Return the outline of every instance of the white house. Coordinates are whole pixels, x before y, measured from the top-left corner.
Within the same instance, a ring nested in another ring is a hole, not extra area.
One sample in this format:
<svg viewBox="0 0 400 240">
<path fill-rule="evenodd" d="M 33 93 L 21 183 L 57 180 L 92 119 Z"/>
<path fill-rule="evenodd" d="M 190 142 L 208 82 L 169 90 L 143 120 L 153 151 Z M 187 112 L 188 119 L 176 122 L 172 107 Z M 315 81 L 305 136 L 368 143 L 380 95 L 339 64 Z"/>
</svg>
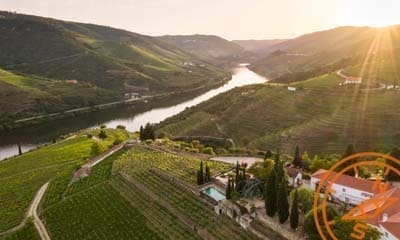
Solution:
<svg viewBox="0 0 400 240">
<path fill-rule="evenodd" d="M 331 195 L 337 200 L 355 205 L 345 216 L 351 218 L 360 218 L 360 215 L 370 225 L 376 227 L 382 234 L 381 240 L 400 240 L 400 189 L 391 185 L 384 191 L 379 191 L 375 182 L 346 175 L 337 176 L 337 173 L 331 173 L 328 178 L 327 184 L 332 188 Z M 321 169 L 312 175 L 311 182 L 311 187 L 315 192 L 320 182 L 326 175 L 328 171 Z M 337 177 L 334 183 L 328 180 Z"/>
<path fill-rule="evenodd" d="M 360 84 L 362 83 L 362 79 L 363 78 L 359 77 L 346 76 L 345 80 L 344 85 L 351 84 Z"/>
<path fill-rule="evenodd" d="M 327 180 L 327 185 L 332 185 L 330 186 L 332 189 L 331 194 L 335 200 L 339 200 L 351 204 L 356 205 L 365 200 L 373 197 L 376 191 L 372 191 L 374 183 L 365 179 L 357 178 L 351 176 L 345 175 L 341 175 L 335 180 L 334 184 Z M 329 174 L 327 170 L 321 169 L 312 174 L 310 186 L 315 192 L 318 186 L 318 185 L 325 175 Z M 329 175 L 329 179 L 334 179 L 337 173 L 332 173 Z"/>
<path fill-rule="evenodd" d="M 303 172 L 301 168 L 297 168 L 293 166 L 289 166 L 285 167 L 287 173 L 289 177 L 289 185 L 294 187 L 298 187 L 302 185 L 302 180 L 303 182 L 302 176 L 302 172 Z"/>
<path fill-rule="evenodd" d="M 296 91 L 296 87 L 294 87 L 288 86 L 288 91 L 292 91 L 295 92 Z"/>
</svg>

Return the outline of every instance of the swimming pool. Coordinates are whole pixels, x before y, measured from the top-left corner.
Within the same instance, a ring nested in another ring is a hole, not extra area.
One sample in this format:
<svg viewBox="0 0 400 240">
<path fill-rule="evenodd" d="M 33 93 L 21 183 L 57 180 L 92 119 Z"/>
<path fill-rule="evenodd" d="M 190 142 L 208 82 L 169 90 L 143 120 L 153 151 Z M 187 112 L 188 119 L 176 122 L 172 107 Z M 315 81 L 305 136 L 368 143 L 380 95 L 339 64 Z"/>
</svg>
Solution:
<svg viewBox="0 0 400 240">
<path fill-rule="evenodd" d="M 221 192 L 217 190 L 213 187 L 209 187 L 201 191 L 212 198 L 218 202 L 219 201 L 226 199 L 225 195 L 221 193 Z"/>
</svg>

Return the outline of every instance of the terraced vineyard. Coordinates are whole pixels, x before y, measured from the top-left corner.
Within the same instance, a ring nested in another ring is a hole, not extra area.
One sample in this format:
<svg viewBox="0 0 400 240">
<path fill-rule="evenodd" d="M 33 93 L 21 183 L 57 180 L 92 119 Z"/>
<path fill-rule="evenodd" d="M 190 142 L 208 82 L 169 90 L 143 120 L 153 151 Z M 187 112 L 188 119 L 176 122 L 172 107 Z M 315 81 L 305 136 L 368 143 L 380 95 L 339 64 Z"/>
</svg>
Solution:
<svg viewBox="0 0 400 240">
<path fill-rule="evenodd" d="M 91 147 L 97 140 L 88 138 L 85 133 L 79 133 L 76 137 L 51 145 L 42 148 L 2 162 L 0 162 L 0 233 L 19 224 L 24 217 L 29 205 L 38 189 L 47 182 L 51 181 L 49 190 L 46 194 L 45 199 L 45 203 L 58 201 L 72 175 L 75 168 L 83 163 L 88 159 L 92 157 Z M 125 131 L 106 129 L 108 137 L 103 141 L 98 142 L 105 147 L 111 145 L 116 138 L 125 139 L 129 137 Z M 98 130 L 91 133 L 98 135 Z"/>
<path fill-rule="evenodd" d="M 30 220 L 25 226 L 12 234 L 7 236 L 3 238 L 0 237 L 1 240 L 39 240 L 41 239 L 38 233 L 35 228 L 33 223 Z"/>
<path fill-rule="evenodd" d="M 163 152 L 157 152 L 141 147 L 137 147 L 116 161 L 113 168 L 114 172 L 122 172 L 130 175 L 140 172 L 148 172 L 150 169 L 155 168 L 163 171 L 180 179 L 192 184 L 196 184 L 196 172 L 200 164 L 200 160 L 195 158 L 186 158 Z M 207 162 L 207 163 L 210 168 L 211 174 L 213 174 L 227 170 L 231 167 L 225 164 L 211 161 Z"/>
<path fill-rule="evenodd" d="M 190 185 L 195 182 L 195 172 L 199 166 L 200 160 L 193 158 L 186 158 L 151 150 L 144 146 L 136 146 L 129 150 L 125 148 L 114 154 L 93 168 L 90 176 L 68 186 L 62 195 L 62 199 L 46 206 L 41 213 L 41 217 L 44 221 L 52 239 L 169 239 L 174 240 L 201 239 L 205 236 L 217 239 L 257 239 L 252 235 L 244 230 L 236 223 L 227 217 L 215 215 L 211 207 L 194 194 L 184 189 L 179 185 L 167 181 L 153 172 L 155 168 Z M 229 169 L 228 165 L 220 163 L 210 162 L 209 165 L 213 173 Z"/>
</svg>

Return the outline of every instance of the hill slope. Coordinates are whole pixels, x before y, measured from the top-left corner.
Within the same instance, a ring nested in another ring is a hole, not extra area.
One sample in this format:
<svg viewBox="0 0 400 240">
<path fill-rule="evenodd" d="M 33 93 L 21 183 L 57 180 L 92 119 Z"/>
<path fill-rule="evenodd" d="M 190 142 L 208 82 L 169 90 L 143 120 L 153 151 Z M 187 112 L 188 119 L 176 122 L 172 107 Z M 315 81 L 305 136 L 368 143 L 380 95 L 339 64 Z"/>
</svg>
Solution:
<svg viewBox="0 0 400 240">
<path fill-rule="evenodd" d="M 240 46 L 235 43 L 222 38 L 217 36 L 209 35 L 168 35 L 159 37 L 159 39 L 179 48 L 183 49 L 185 51 L 193 54 L 209 62 L 220 65 L 224 65 L 229 63 L 231 61 L 238 61 L 243 57 L 247 57 L 250 53 L 246 53 L 244 49 Z"/>
<path fill-rule="evenodd" d="M 245 50 L 253 53 L 258 57 L 264 57 L 270 53 L 275 45 L 279 44 L 288 40 L 284 39 L 274 39 L 272 40 L 233 40 L 232 42 L 240 46 L 245 49 Z"/>
<path fill-rule="evenodd" d="M 92 91 L 97 88 L 104 92 L 109 92 L 114 98 L 118 98 L 126 92 L 144 92 L 148 94 L 199 87 L 205 85 L 213 85 L 227 76 L 227 73 L 175 47 L 151 37 L 113 28 L 95 25 L 60 21 L 46 18 L 4 12 L 0 12 L 0 68 L 15 75 L 30 77 L 34 86 L 37 76 L 46 78 L 49 84 L 48 88 L 57 81 L 76 80 L 77 86 L 84 86 Z M 0 84 L 5 85 L 1 90 L 1 96 L 11 95 L 12 91 L 22 91 L 30 98 L 37 99 L 17 84 L 13 84 L 2 76 Z M 95 100 L 95 102 L 106 102 L 108 98 Z M 73 92 L 76 86 L 71 88 L 65 85 L 68 90 Z M 7 114 L 13 115 L 17 110 L 15 109 Z M 33 108 L 32 111 L 40 113 L 40 110 Z M 11 90 L 6 93 L 4 89 Z M 81 105 L 87 104 L 81 101 Z M 6 100 L 0 98 L 1 102 Z"/>
<path fill-rule="evenodd" d="M 298 37 L 273 46 L 270 50 L 273 51 L 270 55 L 252 64 L 251 68 L 258 73 L 267 76 L 277 82 L 292 82 L 312 77 L 352 65 L 359 65 L 369 61 L 379 61 L 374 67 L 378 67 L 381 63 L 385 64 L 385 59 L 379 57 L 391 52 L 395 52 L 399 47 L 400 40 L 399 35 L 400 26 L 394 26 L 382 29 L 366 27 L 342 27 L 324 31 L 309 34 Z M 356 75 L 362 75 L 360 71 Z M 367 69 L 364 73 L 371 71 Z M 376 69 L 371 70 L 378 72 Z"/>
<path fill-rule="evenodd" d="M 400 112 L 391 107 L 400 100 L 400 96 L 396 90 L 367 90 L 349 86 L 338 86 L 343 80 L 332 73 L 294 84 L 299 89 L 295 92 L 289 92 L 286 87 L 275 87 L 267 85 L 256 85 L 234 89 L 229 92 L 222 94 L 165 121 L 159 125 L 158 132 L 163 132 L 175 136 L 211 136 L 232 138 L 238 146 L 243 146 L 261 149 L 273 149 L 279 146 L 285 152 L 291 152 L 294 145 L 298 144 L 303 148 L 311 153 L 341 152 L 347 144 L 354 143 L 358 150 L 389 149 L 400 142 Z"/>
</svg>

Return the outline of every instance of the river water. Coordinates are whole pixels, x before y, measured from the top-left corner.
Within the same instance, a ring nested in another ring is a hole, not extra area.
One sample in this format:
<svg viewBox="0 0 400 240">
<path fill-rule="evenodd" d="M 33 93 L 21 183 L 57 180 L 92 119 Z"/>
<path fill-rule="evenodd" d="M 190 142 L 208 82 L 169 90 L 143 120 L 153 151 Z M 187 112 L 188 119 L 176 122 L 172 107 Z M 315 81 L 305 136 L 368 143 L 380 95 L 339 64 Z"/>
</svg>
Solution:
<svg viewBox="0 0 400 240">
<path fill-rule="evenodd" d="M 37 147 L 39 145 L 48 142 L 52 139 L 68 133 L 104 124 L 111 128 L 115 128 L 118 125 L 125 125 L 129 131 L 135 131 L 139 130 L 140 126 L 148 123 L 158 123 L 185 110 L 186 108 L 194 106 L 219 94 L 230 90 L 234 88 L 246 85 L 264 83 L 267 79 L 255 73 L 248 69 L 246 64 L 241 64 L 233 70 L 232 79 L 222 86 L 188 100 L 171 106 L 159 108 L 155 107 L 149 110 L 142 111 L 134 107 L 126 109 L 120 110 L 115 109 L 73 118 L 74 119 L 65 119 L 47 123 L 23 129 L 18 129 L 5 136 L 2 136 L 0 140 L 0 160 L 16 155 L 18 151 L 17 143 L 21 143 L 22 150 L 24 152 Z"/>
</svg>

